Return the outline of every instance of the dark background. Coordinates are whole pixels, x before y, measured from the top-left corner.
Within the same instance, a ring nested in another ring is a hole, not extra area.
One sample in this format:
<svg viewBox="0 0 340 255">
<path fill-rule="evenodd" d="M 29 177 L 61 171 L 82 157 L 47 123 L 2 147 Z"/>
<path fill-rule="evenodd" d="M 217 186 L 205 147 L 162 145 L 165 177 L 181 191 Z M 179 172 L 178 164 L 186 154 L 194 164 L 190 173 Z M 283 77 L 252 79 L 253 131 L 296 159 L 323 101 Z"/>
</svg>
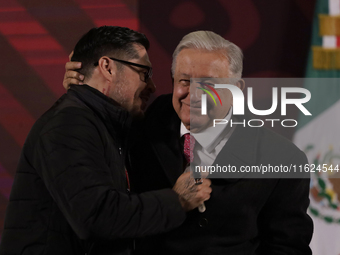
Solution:
<svg viewBox="0 0 340 255">
<path fill-rule="evenodd" d="M 145 33 L 151 42 L 149 55 L 154 67 L 154 80 L 157 86 L 157 95 L 171 92 L 172 88 L 170 74 L 171 58 L 173 50 L 184 35 L 195 30 L 211 30 L 240 46 L 244 52 L 244 77 L 303 77 L 310 45 L 311 25 L 314 9 L 315 0 L 212 0 L 186 1 L 91 0 L 7 0 L 0 2 L 0 206 L 0 236 L 2 231 L 5 211 L 19 156 L 26 137 L 35 120 L 53 104 L 64 92 L 62 85 L 64 66 L 69 54 L 80 36 L 94 26 L 111 25 L 125 26 Z M 262 86 L 255 94 L 255 107 L 263 110 L 271 106 L 271 86 Z M 294 129 L 277 128 L 276 131 L 289 138 L 293 135 Z M 298 113 L 293 109 L 289 114 L 294 118 Z"/>
</svg>

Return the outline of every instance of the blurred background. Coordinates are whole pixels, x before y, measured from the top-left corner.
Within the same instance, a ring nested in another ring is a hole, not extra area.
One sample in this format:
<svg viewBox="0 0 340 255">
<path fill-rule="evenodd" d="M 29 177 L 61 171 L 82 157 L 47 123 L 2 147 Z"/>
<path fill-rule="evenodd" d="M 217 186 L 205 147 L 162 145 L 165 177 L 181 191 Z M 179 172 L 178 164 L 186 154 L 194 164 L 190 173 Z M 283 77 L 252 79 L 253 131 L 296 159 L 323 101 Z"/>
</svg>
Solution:
<svg viewBox="0 0 340 255">
<path fill-rule="evenodd" d="M 338 19 L 322 27 L 334 26 L 339 28 L 320 33 L 320 14 L 337 17 L 340 13 L 340 0 L 237 0 L 198 0 L 194 1 L 176 0 L 169 1 L 133 0 L 1 0 L 0 4 L 0 228 L 0 237 L 2 232 L 6 208 L 21 149 L 28 133 L 35 120 L 43 113 L 65 92 L 62 83 L 66 64 L 69 55 L 79 38 L 92 27 L 106 25 L 125 26 L 146 34 L 151 44 L 149 56 L 154 68 L 154 81 L 157 86 L 157 91 L 153 99 L 158 95 L 172 92 L 170 70 L 172 53 L 178 43 L 185 34 L 197 30 L 211 30 L 238 45 L 244 51 L 244 77 L 269 77 L 273 78 L 306 77 L 337 77 L 340 64 L 338 53 L 340 29 Z M 325 202 L 331 196 L 333 211 L 339 211 L 337 204 L 337 195 L 334 183 L 324 180 L 325 186 L 320 186 L 319 182 L 311 187 L 316 189 L 315 197 Z M 272 87 L 264 86 L 255 92 L 254 105 L 259 109 L 267 109 L 271 104 Z M 300 141 L 301 146 L 306 146 L 299 138 L 293 138 L 297 131 L 293 128 L 283 128 L 278 127 L 274 130 L 290 139 Z M 326 106 L 317 113 L 321 114 L 326 108 L 335 104 L 340 97 L 339 84 L 335 84 L 332 101 L 326 100 Z M 333 215 L 331 220 L 321 220 L 327 225 L 337 230 L 340 236 L 340 216 Z M 340 246 L 324 252 L 314 254 L 340 254 Z M 286 118 L 297 118 L 297 109 L 293 109 Z M 312 45 L 320 47 L 316 50 L 313 57 Z M 335 140 L 339 141 L 339 136 L 334 136 Z M 312 97 L 320 92 L 315 91 Z M 308 137 L 301 140 L 309 141 Z M 321 215 L 319 209 L 316 214 Z"/>
</svg>

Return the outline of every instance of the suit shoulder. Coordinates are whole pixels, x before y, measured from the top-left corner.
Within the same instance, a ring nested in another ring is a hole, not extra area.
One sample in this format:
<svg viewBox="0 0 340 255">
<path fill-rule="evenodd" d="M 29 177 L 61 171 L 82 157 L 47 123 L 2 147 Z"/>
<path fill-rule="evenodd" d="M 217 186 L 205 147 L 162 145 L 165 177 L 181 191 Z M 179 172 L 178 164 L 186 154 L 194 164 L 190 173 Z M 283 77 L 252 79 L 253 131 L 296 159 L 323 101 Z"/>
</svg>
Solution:
<svg viewBox="0 0 340 255">
<path fill-rule="evenodd" d="M 282 155 L 286 155 L 287 157 L 298 156 L 305 158 L 305 155 L 293 142 L 279 134 L 267 128 L 264 127 L 260 129 L 260 139 L 261 147 L 263 148 L 267 148 L 267 150 L 272 150 L 272 152 Z"/>
</svg>

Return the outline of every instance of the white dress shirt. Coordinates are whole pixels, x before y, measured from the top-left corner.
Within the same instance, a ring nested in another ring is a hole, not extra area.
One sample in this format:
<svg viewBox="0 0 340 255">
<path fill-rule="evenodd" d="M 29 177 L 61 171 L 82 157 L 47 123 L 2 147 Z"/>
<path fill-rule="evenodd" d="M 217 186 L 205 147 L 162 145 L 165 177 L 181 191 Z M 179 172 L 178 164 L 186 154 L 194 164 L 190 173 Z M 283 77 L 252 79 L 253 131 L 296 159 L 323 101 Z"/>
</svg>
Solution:
<svg viewBox="0 0 340 255">
<path fill-rule="evenodd" d="M 232 107 L 224 120 L 228 121 L 227 124 L 219 124 L 214 127 L 213 126 L 209 127 L 203 131 L 198 133 L 192 133 L 188 130 L 186 128 L 182 122 L 180 132 L 181 138 L 185 134 L 189 133 L 196 139 L 194 150 L 194 159 L 192 164 L 199 166 L 211 166 L 222 149 L 230 137 L 233 132 L 235 127 L 230 127 L 229 121 L 230 121 L 232 113 Z"/>
</svg>

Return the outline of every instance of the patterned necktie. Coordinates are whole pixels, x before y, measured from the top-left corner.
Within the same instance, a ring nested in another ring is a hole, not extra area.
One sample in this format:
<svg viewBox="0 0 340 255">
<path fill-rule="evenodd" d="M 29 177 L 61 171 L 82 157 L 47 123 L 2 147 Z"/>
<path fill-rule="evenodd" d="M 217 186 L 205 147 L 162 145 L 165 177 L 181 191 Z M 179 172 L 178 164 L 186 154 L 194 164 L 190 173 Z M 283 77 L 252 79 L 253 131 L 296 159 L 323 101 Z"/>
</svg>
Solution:
<svg viewBox="0 0 340 255">
<path fill-rule="evenodd" d="M 193 151 L 195 144 L 195 138 L 191 135 L 188 133 L 186 134 L 184 134 L 184 155 L 187 161 L 187 163 L 192 163 L 193 161 L 194 156 Z"/>
</svg>

